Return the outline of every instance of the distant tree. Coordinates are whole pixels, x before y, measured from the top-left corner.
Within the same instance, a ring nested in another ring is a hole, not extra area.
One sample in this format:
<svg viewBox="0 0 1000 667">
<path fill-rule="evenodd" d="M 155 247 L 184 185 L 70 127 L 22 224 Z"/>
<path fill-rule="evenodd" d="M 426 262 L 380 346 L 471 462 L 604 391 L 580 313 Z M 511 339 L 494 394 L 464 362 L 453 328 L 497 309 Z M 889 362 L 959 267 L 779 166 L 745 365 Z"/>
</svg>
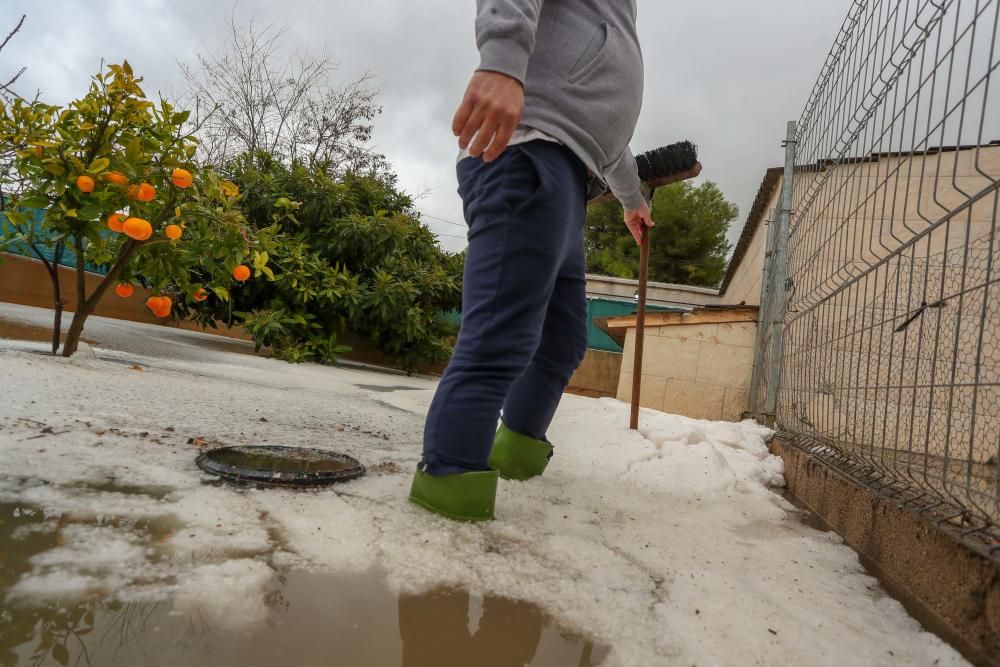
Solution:
<svg viewBox="0 0 1000 667">
<path fill-rule="evenodd" d="M 393 180 L 386 157 L 368 148 L 376 117 L 382 112 L 377 100 L 378 91 L 370 87 L 369 73 L 334 88 L 329 81 L 337 65 L 329 55 L 314 56 L 304 51 L 282 56 L 282 41 L 285 31 L 271 26 L 258 31 L 252 22 L 243 28 L 230 19 L 228 40 L 219 52 L 197 55 L 197 65 L 179 64 L 188 85 L 185 103 L 195 111 L 194 123 L 199 124 L 200 158 L 221 168 L 239 156 L 264 152 L 286 164 L 299 163 L 311 168 L 318 167 L 335 176 L 349 171 L 376 176 L 388 181 Z"/>
<path fill-rule="evenodd" d="M 726 266 L 726 257 L 731 247 L 725 237 L 730 224 L 738 215 L 738 207 L 728 200 L 714 183 L 708 182 L 696 187 L 686 181 L 659 188 L 654 197 L 652 211 L 655 224 L 651 238 L 649 279 L 654 281 L 713 287 L 721 282 Z M 616 201 L 593 205 L 588 212 L 585 234 L 586 263 L 588 272 L 625 278 L 638 278 L 639 248 L 622 221 L 622 208 Z"/>
</svg>

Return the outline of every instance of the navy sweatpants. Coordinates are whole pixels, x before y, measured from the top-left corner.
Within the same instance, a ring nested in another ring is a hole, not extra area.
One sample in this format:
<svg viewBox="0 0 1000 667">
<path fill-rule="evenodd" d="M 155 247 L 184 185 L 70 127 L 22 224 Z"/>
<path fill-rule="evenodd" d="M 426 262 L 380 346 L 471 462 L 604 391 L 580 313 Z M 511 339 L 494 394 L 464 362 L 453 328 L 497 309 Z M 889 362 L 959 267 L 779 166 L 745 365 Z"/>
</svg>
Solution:
<svg viewBox="0 0 1000 667">
<path fill-rule="evenodd" d="M 585 217 L 587 169 L 570 150 L 554 142 L 534 141 L 509 147 L 492 163 L 469 157 L 458 163 L 459 190 L 469 230 L 463 289 L 462 325 L 452 360 L 444 374 L 431 405 L 425 427 L 422 469 L 434 475 L 486 469 L 501 408 L 506 427 L 535 439 L 546 440 L 546 433 L 567 382 L 585 355 L 587 334 L 583 229 Z"/>
</svg>

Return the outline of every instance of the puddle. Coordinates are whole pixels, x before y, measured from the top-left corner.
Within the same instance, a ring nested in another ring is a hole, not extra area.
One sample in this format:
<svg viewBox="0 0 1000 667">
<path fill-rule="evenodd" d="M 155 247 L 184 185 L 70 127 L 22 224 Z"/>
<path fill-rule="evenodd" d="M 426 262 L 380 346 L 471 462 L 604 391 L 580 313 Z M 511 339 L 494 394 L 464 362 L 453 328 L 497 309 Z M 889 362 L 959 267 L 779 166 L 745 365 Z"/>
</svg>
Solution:
<svg viewBox="0 0 1000 667">
<path fill-rule="evenodd" d="M 353 468 L 353 464 L 344 460 L 340 460 L 325 452 L 300 448 L 271 448 L 259 446 L 257 447 L 228 447 L 212 450 L 205 455 L 216 463 L 232 467 L 280 473 L 337 472 Z"/>
<path fill-rule="evenodd" d="M 51 343 L 52 339 L 52 331 L 51 327 L 43 327 L 0 319 L 0 339 L 22 340 L 26 341 Z M 63 322 L 67 327 L 73 316 L 72 312 L 63 314 Z M 97 344 L 94 340 L 90 339 L 85 336 L 81 336 L 81 341 L 91 345 Z"/>
<path fill-rule="evenodd" d="M 589 667 L 601 664 L 608 653 L 605 648 L 561 631 L 536 605 L 456 590 L 440 590 L 420 595 L 395 595 L 380 574 L 331 575 L 294 570 L 275 573 L 263 597 L 267 612 L 264 622 L 237 631 L 227 628 L 203 608 L 176 610 L 172 601 L 123 602 L 105 597 L 71 601 L 6 600 L 8 589 L 35 566 L 31 559 L 60 545 L 60 528 L 68 521 L 19 504 L 0 504 L 0 629 L 0 665 L 187 666 L 240 667 L 294 665 L 349 665 L 353 667 L 469 667 Z M 130 528 L 154 542 L 162 527 L 135 522 Z"/>
<path fill-rule="evenodd" d="M 390 392 L 410 390 L 411 391 L 420 390 L 420 387 L 402 386 L 403 385 L 389 386 L 361 384 L 356 384 L 355 387 L 365 390 L 379 392 Z"/>
</svg>

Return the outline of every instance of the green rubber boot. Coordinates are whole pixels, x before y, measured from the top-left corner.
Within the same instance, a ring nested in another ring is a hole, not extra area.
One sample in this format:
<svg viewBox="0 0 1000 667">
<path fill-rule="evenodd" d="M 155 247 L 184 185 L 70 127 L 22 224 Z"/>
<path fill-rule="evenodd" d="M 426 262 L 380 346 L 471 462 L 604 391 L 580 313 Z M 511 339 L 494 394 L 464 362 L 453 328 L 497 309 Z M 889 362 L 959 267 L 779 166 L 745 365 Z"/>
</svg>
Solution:
<svg viewBox="0 0 1000 667">
<path fill-rule="evenodd" d="M 502 478 L 523 481 L 541 475 L 544 471 L 553 453 L 553 446 L 546 442 L 523 435 L 512 430 L 502 423 L 497 432 L 489 460 L 490 467 L 498 471 Z"/>
<path fill-rule="evenodd" d="M 465 521 L 484 521 L 493 519 L 498 476 L 498 471 L 492 470 L 440 475 L 434 476 L 418 469 L 412 483 L 409 500 L 425 509 L 454 520 Z"/>
</svg>

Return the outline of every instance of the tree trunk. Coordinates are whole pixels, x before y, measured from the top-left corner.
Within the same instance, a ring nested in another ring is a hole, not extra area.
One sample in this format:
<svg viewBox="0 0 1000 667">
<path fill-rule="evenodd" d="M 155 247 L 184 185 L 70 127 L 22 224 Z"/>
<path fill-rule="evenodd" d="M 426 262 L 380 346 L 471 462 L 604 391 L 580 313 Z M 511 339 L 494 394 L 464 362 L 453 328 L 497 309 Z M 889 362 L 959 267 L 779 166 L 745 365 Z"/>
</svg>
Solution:
<svg viewBox="0 0 1000 667">
<path fill-rule="evenodd" d="M 92 309 L 89 305 L 78 304 L 75 312 L 63 346 L 62 356 L 69 357 L 73 355 L 77 350 L 80 338 L 83 331 L 85 321 Z"/>
<path fill-rule="evenodd" d="M 82 243 L 78 241 L 77 307 L 63 346 L 62 356 L 69 357 L 76 352 L 86 319 L 94 310 L 112 284 L 117 281 L 129 259 L 142 244 L 130 239 L 122 247 L 117 258 L 108 273 L 90 296 L 86 298 L 84 276 L 82 268 Z"/>
<path fill-rule="evenodd" d="M 54 304 L 54 321 L 52 335 L 52 355 L 58 354 L 61 332 L 61 325 L 63 310 L 63 302 L 61 296 L 61 287 L 58 273 L 64 249 L 64 244 L 60 241 L 56 247 L 53 264 L 49 272 L 53 284 Z"/>
<path fill-rule="evenodd" d="M 63 253 L 64 245 L 61 240 L 57 243 L 53 261 L 49 261 L 36 244 L 29 241 L 29 246 L 36 256 L 43 264 L 49 276 L 53 286 L 54 304 L 54 320 L 52 338 L 52 355 L 58 354 L 63 304 L 61 297 L 61 289 L 58 271 L 59 264 Z"/>
<path fill-rule="evenodd" d="M 86 290 L 84 248 L 84 238 L 77 233 L 74 237 L 74 246 L 76 257 L 76 309 L 63 347 L 62 356 L 69 357 L 76 352 L 85 321 L 91 308 L 91 303 L 97 303 L 87 299 Z"/>
</svg>

